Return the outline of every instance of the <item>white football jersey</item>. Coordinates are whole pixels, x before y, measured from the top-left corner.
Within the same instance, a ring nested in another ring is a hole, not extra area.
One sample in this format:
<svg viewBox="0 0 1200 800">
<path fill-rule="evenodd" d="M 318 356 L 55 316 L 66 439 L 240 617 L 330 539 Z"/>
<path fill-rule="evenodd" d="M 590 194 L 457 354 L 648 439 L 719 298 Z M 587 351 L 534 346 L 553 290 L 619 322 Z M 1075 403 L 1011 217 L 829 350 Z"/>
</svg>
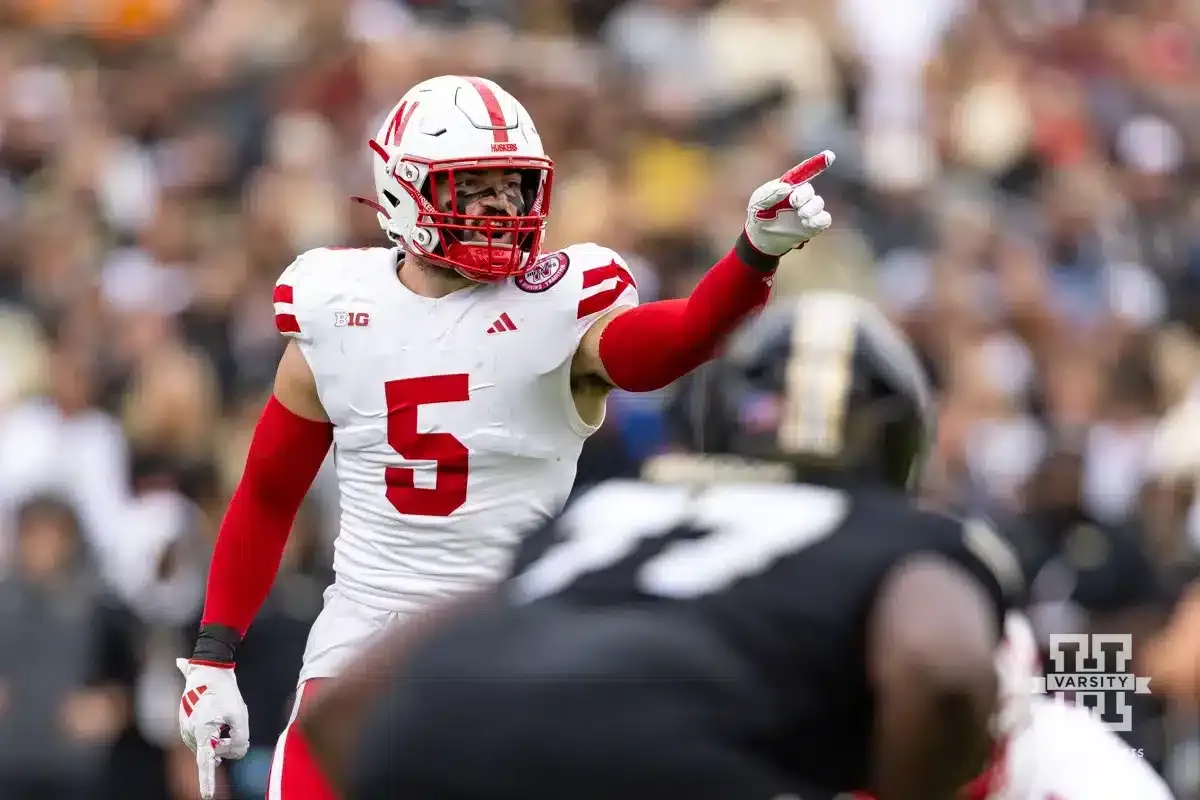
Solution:
<svg viewBox="0 0 1200 800">
<path fill-rule="evenodd" d="M 479 284 L 436 299 L 415 295 L 397 279 L 398 249 L 318 249 L 302 254 L 282 273 L 274 293 L 277 328 L 296 340 L 313 373 L 319 398 L 334 427 L 335 458 L 341 509 L 334 563 L 338 590 L 369 605 L 400 611 L 414 610 L 434 599 L 500 576 L 519 533 L 560 511 L 572 487 L 583 442 L 595 429 L 577 414 L 570 388 L 570 362 L 583 335 L 592 324 L 613 309 L 637 305 L 636 286 L 624 261 L 614 251 L 594 244 L 578 244 L 544 256 L 521 277 L 492 284 Z"/>
<path fill-rule="evenodd" d="M 1005 620 L 1005 637 L 996 659 L 1001 691 L 1001 709 L 998 732 L 1005 740 L 1003 763 L 994 766 L 985 800 L 1170 800 L 1172 795 L 1160 777 L 1114 733 L 1110 731 L 1087 709 L 1034 693 L 1034 678 L 1042 675 L 1037 642 L 1032 625 L 1024 614 L 1010 611 Z"/>
<path fill-rule="evenodd" d="M 1143 758 L 1093 716 L 1091 710 L 1041 697 L 1033 699 L 1029 724 L 1013 738 L 1008 747 L 1004 784 L 989 796 L 989 800 L 1162 800 L 1172 800 L 1172 794 L 1166 784 Z"/>
</svg>

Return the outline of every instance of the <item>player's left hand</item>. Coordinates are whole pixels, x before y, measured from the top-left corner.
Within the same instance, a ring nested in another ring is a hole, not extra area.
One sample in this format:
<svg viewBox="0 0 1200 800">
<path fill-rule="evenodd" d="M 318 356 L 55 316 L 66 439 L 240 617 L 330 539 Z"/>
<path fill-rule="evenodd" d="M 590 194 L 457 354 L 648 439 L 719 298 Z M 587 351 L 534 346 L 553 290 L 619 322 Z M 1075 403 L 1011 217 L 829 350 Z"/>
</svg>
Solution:
<svg viewBox="0 0 1200 800">
<path fill-rule="evenodd" d="M 795 166 L 779 178 L 765 183 L 753 192 L 749 200 L 745 230 L 746 237 L 757 250 L 768 256 L 781 256 L 794 249 L 798 248 L 830 227 L 832 219 L 823 201 L 809 182 L 835 162 L 835 155 L 830 151 L 824 151 Z"/>
<path fill-rule="evenodd" d="M 241 759 L 249 749 L 248 711 L 240 693 L 232 664 L 226 667 L 192 662 L 181 657 L 175 663 L 185 677 L 185 686 L 178 715 L 182 740 L 196 756 L 200 793 L 203 800 L 212 800 L 216 792 L 216 770 L 223 759 Z"/>
</svg>

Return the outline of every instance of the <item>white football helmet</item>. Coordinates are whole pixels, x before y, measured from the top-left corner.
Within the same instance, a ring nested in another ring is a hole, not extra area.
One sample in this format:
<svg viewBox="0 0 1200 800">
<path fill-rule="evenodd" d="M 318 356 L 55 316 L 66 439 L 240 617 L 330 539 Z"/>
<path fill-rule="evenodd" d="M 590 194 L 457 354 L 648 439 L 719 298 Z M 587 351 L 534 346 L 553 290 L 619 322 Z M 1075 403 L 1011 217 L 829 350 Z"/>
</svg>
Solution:
<svg viewBox="0 0 1200 800">
<path fill-rule="evenodd" d="M 553 166 L 527 111 L 514 97 L 492 81 L 476 77 L 440 76 L 415 85 L 394 107 L 370 145 L 377 157 L 374 170 L 377 199 L 354 198 L 374 208 L 384 232 L 409 252 L 477 281 L 494 281 L 522 273 L 538 256 L 549 211 Z M 519 216 L 468 215 L 455 195 L 455 171 L 498 169 L 520 171 L 523 208 Z"/>
</svg>

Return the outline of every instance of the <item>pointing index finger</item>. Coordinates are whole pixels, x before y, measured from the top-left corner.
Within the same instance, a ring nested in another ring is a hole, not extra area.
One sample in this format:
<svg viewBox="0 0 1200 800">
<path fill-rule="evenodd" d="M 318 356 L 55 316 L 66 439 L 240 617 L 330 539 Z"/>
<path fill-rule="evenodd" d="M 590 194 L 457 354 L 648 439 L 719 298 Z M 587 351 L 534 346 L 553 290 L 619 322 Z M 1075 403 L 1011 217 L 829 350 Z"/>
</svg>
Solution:
<svg viewBox="0 0 1200 800">
<path fill-rule="evenodd" d="M 210 800 L 215 796 L 216 768 L 219 761 L 212 746 L 208 742 L 197 747 L 196 758 L 198 773 L 198 780 L 201 796 L 205 800 Z"/>
<path fill-rule="evenodd" d="M 833 151 L 826 150 L 805 160 L 789 170 L 780 178 L 783 182 L 794 185 L 799 185 L 810 181 L 826 170 L 836 160 Z"/>
</svg>

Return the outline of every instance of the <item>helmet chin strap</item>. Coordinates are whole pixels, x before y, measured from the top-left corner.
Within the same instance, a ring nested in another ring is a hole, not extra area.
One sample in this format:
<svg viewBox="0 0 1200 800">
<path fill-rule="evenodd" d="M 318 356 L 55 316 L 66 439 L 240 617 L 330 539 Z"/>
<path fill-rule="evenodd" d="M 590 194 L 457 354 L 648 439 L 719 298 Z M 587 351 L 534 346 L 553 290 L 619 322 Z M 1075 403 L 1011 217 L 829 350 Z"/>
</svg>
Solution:
<svg viewBox="0 0 1200 800">
<path fill-rule="evenodd" d="M 362 204 L 367 206 L 390 220 L 391 216 L 387 209 L 384 208 L 378 201 L 360 196 L 352 196 L 351 201 Z"/>
<path fill-rule="evenodd" d="M 510 276 L 482 276 L 471 274 L 470 270 L 459 267 L 447 267 L 461 276 L 478 283 L 494 282 L 503 280 Z M 521 259 L 522 263 L 528 258 L 528 253 L 522 251 Z M 466 247 L 474 246 L 479 247 L 483 245 L 471 245 L 459 243 Z"/>
</svg>

